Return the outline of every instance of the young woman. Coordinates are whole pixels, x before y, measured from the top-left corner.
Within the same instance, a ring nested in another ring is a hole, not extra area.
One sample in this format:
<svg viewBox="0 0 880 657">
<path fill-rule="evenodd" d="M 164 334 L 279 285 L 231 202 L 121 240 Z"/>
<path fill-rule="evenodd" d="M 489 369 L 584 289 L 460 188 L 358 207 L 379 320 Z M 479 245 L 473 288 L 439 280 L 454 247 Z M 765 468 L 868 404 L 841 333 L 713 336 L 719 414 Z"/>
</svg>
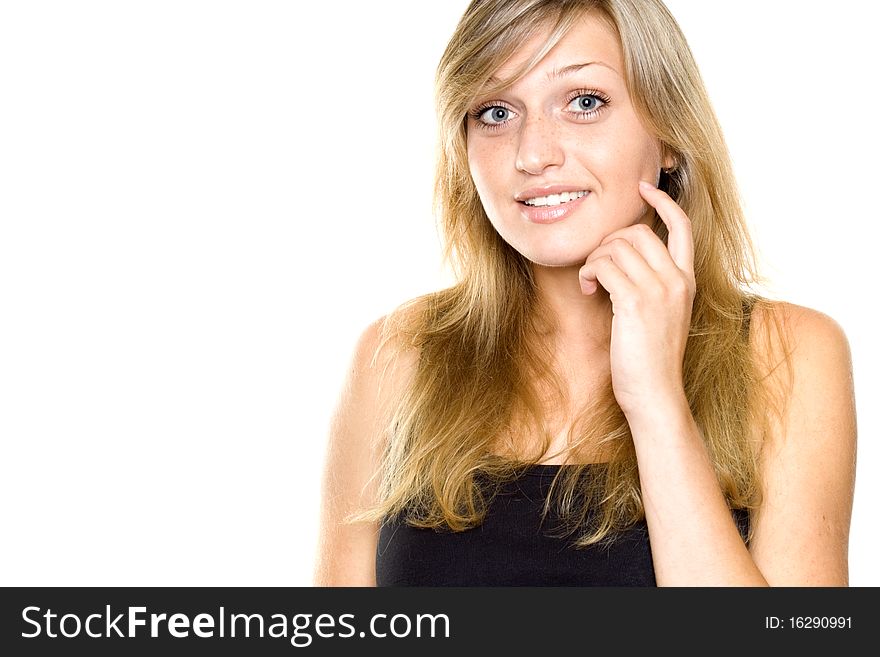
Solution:
<svg viewBox="0 0 880 657">
<path fill-rule="evenodd" d="M 436 184 L 437 205 L 459 281 L 453 287 L 412 300 L 365 329 L 331 428 L 315 583 L 319 585 L 848 585 L 847 551 L 854 478 L 856 431 L 849 347 L 840 325 L 821 312 L 751 294 L 757 272 L 723 137 L 685 38 L 661 0 L 474 0 L 457 27 L 438 68 L 437 95 L 441 141 Z"/>
</svg>

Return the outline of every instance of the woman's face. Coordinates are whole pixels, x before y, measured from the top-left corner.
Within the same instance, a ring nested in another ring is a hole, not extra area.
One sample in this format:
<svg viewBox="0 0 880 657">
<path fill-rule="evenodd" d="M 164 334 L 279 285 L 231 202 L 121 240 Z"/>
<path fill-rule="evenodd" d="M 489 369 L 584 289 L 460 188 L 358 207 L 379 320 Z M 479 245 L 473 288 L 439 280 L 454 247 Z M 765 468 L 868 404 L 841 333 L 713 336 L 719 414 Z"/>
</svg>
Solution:
<svg viewBox="0 0 880 657">
<path fill-rule="evenodd" d="M 598 19 L 588 15 L 570 30 L 535 68 L 516 84 L 494 95 L 478 98 L 467 115 L 468 156 L 471 174 L 489 219 L 503 239 L 532 262 L 547 266 L 579 266 L 610 232 L 651 219 L 650 208 L 641 197 L 637 184 L 643 179 L 656 183 L 661 165 L 660 142 L 648 134 L 633 111 L 622 74 L 622 52 L 615 35 Z M 493 77 L 505 81 L 545 41 L 544 33 L 522 47 Z"/>
</svg>

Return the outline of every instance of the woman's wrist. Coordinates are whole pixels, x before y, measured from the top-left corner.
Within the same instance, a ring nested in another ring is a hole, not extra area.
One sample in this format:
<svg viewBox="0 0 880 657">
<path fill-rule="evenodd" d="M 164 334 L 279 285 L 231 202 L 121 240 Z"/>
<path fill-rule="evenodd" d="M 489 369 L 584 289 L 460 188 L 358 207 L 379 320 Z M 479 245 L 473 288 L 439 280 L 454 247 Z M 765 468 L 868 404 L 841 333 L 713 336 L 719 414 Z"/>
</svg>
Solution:
<svg viewBox="0 0 880 657">
<path fill-rule="evenodd" d="M 693 424 L 693 417 L 688 400 L 683 390 L 655 395 L 651 400 L 633 406 L 631 410 L 624 410 L 624 414 L 633 434 L 634 440 L 646 433 L 656 433 L 667 434 L 671 431 L 679 432 L 681 427 Z"/>
</svg>

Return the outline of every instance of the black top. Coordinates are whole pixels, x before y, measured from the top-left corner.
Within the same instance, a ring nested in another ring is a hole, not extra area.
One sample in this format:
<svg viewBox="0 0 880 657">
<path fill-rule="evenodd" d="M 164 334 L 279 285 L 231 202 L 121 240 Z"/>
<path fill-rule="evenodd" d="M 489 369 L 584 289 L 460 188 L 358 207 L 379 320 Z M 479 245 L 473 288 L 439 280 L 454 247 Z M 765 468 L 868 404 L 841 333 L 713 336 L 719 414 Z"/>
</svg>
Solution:
<svg viewBox="0 0 880 657">
<path fill-rule="evenodd" d="M 461 532 L 414 528 L 397 518 L 386 519 L 380 529 L 376 561 L 377 586 L 656 586 L 647 526 L 644 520 L 618 535 L 610 547 L 592 546 L 583 550 L 571 547 L 579 532 L 564 538 L 548 535 L 548 530 L 559 529 L 550 512 L 542 527 L 543 506 L 553 478 L 562 465 L 532 465 L 516 480 L 505 483 L 488 508 L 486 517 L 480 526 Z M 751 311 L 756 297 L 746 296 L 743 300 L 743 338 L 748 340 Z M 733 510 L 732 515 L 745 541 L 749 530 L 748 510 Z M 596 464 L 585 470 L 587 476 L 603 465 Z"/>
<path fill-rule="evenodd" d="M 543 506 L 553 478 L 561 465 L 533 465 L 517 479 L 503 484 L 498 494 L 488 507 L 485 519 L 480 526 L 460 532 L 415 528 L 396 519 L 388 519 L 381 525 L 376 558 L 376 580 L 378 586 L 656 586 L 650 545 L 646 523 L 642 521 L 618 535 L 610 547 L 592 546 L 586 549 L 571 547 L 579 532 L 564 538 L 547 534 L 557 533 L 560 525 L 552 521 L 555 517 L 552 508 L 541 526 Z M 743 537 L 747 535 L 749 522 L 747 510 L 734 510 L 733 515 Z M 587 476 L 601 463 L 584 470 Z"/>
</svg>

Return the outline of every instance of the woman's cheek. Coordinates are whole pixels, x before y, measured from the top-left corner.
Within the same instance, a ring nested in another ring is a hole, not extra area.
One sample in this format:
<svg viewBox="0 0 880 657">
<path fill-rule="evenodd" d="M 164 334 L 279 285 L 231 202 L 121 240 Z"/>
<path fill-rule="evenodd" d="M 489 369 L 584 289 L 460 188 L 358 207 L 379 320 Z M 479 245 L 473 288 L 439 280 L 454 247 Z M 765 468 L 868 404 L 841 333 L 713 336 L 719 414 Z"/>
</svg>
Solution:
<svg viewBox="0 0 880 657">
<path fill-rule="evenodd" d="M 598 209 L 603 221 L 606 235 L 618 230 L 638 223 L 644 216 L 648 206 L 637 192 L 637 183 L 633 183 L 633 187 L 637 193 L 632 194 L 622 186 L 606 190 L 599 200 Z"/>
</svg>

